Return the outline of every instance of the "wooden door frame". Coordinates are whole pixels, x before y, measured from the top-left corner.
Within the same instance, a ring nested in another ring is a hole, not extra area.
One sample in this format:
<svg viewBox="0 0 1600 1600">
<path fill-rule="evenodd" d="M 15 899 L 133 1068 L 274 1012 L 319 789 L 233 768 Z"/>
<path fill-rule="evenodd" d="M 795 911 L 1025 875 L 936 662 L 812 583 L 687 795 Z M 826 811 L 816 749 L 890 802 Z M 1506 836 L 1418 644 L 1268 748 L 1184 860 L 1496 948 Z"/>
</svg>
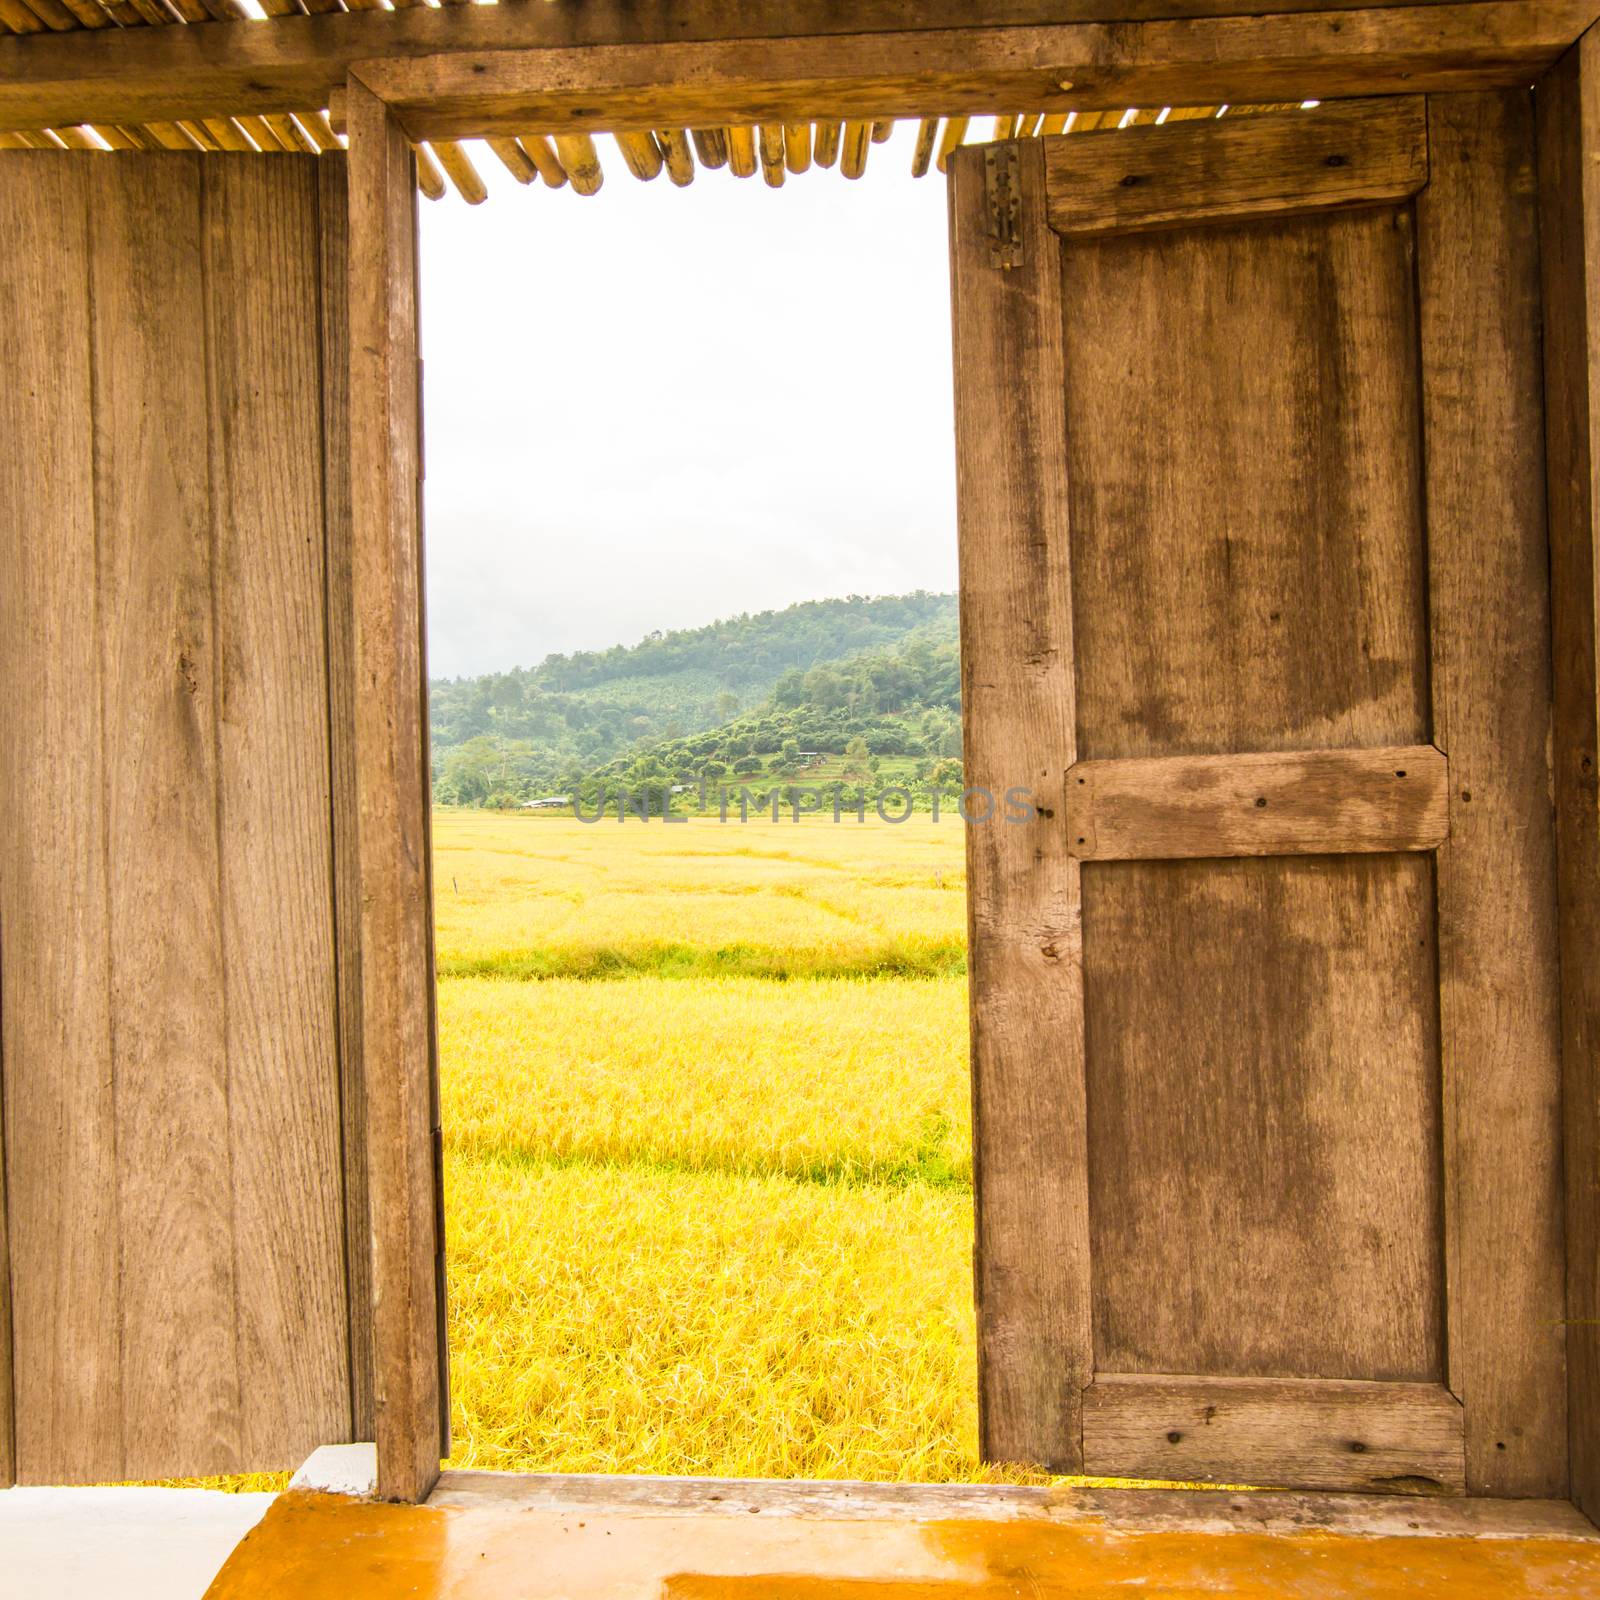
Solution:
<svg viewBox="0 0 1600 1600">
<path fill-rule="evenodd" d="M 373 1245 L 375 1380 L 379 1495 L 402 1501 L 426 1497 L 445 1449 L 434 1030 L 420 514 L 413 138 L 750 120 L 782 114 L 1046 106 L 1321 98 L 1524 85 L 1537 78 L 1544 271 L 1549 525 L 1557 599 L 1552 624 L 1556 668 L 1555 765 L 1567 1170 L 1593 1172 L 1600 1147 L 1600 975 L 1591 953 L 1600 937 L 1600 829 L 1596 812 L 1597 712 L 1595 501 L 1600 489 L 1600 31 L 1583 32 L 1600 12 L 1600 0 L 1411 5 L 1368 12 L 1279 0 L 1276 17 L 1218 17 L 1208 0 L 1126 0 L 1120 8 L 1155 18 L 1111 27 L 1097 21 L 810 35 L 729 42 L 703 20 L 716 6 L 700 0 L 703 41 L 578 42 L 397 55 L 351 64 L 340 101 L 350 142 L 351 416 L 364 1024 Z M 1600 1410 L 1600 1184 L 1568 1183 L 1566 1200 L 1571 1499 L 1592 1518 L 1600 1518 L 1600 1441 L 1582 1430 Z M 180 29 L 156 37 L 175 80 L 136 83 L 139 117 L 182 103 L 189 115 L 218 87 L 172 55 Z M 64 120 L 44 89 L 0 87 L 0 123 Z M 429 18 L 432 12 L 293 19 L 280 27 Z M 493 28 L 510 34 L 555 8 L 510 7 Z M 93 115 L 126 119 L 136 111 L 101 84 Z M 1040 61 L 1085 63 L 1071 79 Z M 1039 1314 L 1076 1320 L 1082 1308 L 1056 1307 Z"/>
</svg>

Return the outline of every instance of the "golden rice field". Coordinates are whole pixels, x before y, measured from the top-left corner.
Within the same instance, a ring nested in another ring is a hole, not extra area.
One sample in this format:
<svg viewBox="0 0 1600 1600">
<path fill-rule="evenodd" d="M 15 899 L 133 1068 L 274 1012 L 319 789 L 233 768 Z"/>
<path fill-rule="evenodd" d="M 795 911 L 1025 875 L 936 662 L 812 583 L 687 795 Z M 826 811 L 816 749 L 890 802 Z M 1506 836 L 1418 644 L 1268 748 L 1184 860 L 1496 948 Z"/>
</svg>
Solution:
<svg viewBox="0 0 1600 1600">
<path fill-rule="evenodd" d="M 514 1469 L 941 1480 L 990 1477 L 976 1457 L 962 837 L 960 822 L 622 823 L 441 811 L 434 835 L 455 1464 Z"/>
</svg>

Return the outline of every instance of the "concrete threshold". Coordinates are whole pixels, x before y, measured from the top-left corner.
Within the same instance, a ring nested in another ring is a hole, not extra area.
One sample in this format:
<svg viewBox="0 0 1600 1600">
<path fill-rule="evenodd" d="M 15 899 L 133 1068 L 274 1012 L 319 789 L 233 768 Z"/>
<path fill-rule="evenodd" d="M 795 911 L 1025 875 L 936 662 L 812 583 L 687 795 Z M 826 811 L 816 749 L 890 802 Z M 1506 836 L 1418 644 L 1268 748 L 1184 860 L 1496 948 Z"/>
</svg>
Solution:
<svg viewBox="0 0 1600 1600">
<path fill-rule="evenodd" d="M 234 1554 L 208 1593 L 212 1600 L 244 1600 L 291 1594 L 302 1600 L 351 1600 L 400 1594 L 466 1600 L 1064 1600 L 1141 1596 L 1141 1600 L 1190 1600 L 1215 1593 L 1241 1600 L 1589 1600 L 1600 1591 L 1600 1532 L 1564 1502 L 1508 1502 L 1343 1495 L 543 1476 L 447 1471 L 426 1505 L 411 1508 L 305 1489 L 286 1493 Z"/>
</svg>

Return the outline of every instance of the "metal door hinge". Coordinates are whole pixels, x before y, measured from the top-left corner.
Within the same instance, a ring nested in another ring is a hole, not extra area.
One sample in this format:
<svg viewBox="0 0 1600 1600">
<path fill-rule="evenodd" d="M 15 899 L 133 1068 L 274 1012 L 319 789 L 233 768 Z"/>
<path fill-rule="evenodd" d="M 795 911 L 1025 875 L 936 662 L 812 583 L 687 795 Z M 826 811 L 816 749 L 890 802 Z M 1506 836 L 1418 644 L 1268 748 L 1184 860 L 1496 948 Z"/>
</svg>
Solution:
<svg viewBox="0 0 1600 1600">
<path fill-rule="evenodd" d="M 1020 170 L 1019 152 L 1015 142 L 989 144 L 985 149 L 985 192 L 991 265 L 1008 269 L 1022 264 Z"/>
</svg>

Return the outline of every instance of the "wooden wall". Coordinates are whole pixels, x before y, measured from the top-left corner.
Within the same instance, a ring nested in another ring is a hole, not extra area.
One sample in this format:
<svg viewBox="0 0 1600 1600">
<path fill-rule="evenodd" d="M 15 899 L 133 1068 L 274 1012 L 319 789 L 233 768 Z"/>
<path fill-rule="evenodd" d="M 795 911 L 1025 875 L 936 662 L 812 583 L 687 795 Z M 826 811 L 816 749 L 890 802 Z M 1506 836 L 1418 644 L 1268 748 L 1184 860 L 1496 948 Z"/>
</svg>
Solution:
<svg viewBox="0 0 1600 1600">
<path fill-rule="evenodd" d="M 359 1104 L 340 1084 L 356 1057 L 348 754 L 350 658 L 348 492 L 342 483 L 344 320 L 342 160 L 26 151 L 0 157 L 0 696 L 6 728 L 0 759 L 0 1043 L 3 1047 L 5 1283 L 14 1414 L 0 1431 L 0 1481 L 63 1482 L 293 1467 L 317 1444 L 370 1435 L 370 1374 L 350 1353 L 364 1350 L 365 1286 L 349 1291 L 366 1253 Z"/>
</svg>

